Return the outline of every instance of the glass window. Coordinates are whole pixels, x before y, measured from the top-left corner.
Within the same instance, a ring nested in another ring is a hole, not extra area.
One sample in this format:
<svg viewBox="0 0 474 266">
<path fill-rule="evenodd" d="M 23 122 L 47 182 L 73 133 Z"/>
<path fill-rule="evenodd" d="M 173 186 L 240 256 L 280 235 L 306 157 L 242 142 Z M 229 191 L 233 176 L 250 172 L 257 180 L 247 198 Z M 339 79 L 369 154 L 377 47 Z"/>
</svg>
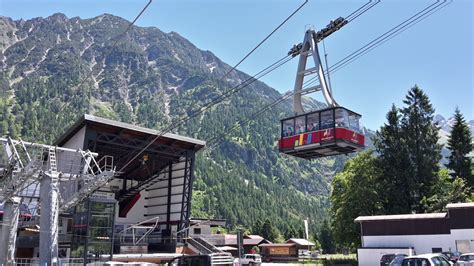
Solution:
<svg viewBox="0 0 474 266">
<path fill-rule="evenodd" d="M 107 213 L 108 214 L 114 213 L 114 205 L 109 203 L 95 202 L 94 201 L 91 205 L 91 213 L 103 214 Z"/>
<path fill-rule="evenodd" d="M 296 117 L 295 122 L 295 128 L 296 134 L 300 134 L 306 132 L 306 125 L 305 116 L 299 116 L 301 117 Z"/>
<path fill-rule="evenodd" d="M 332 109 L 330 110 L 326 110 L 328 111 L 321 112 L 321 129 L 325 129 L 334 127 L 334 120 L 333 115 L 333 111 Z"/>
<path fill-rule="evenodd" d="M 351 112 L 349 115 L 349 129 L 354 130 L 352 131 L 360 132 L 360 127 L 359 122 L 360 116 L 356 114 Z"/>
<path fill-rule="evenodd" d="M 285 137 L 290 136 L 295 134 L 294 125 L 294 119 L 283 120 L 282 136 Z"/>
<path fill-rule="evenodd" d="M 450 263 L 445 259 L 441 257 L 434 257 L 431 259 L 434 264 L 434 265 L 449 266 L 450 266 Z"/>
<path fill-rule="evenodd" d="M 319 113 L 312 113 L 307 115 L 307 131 L 314 131 L 319 130 Z"/>
<path fill-rule="evenodd" d="M 338 127 L 348 128 L 348 114 L 347 110 L 341 108 L 337 108 L 335 111 L 335 126 Z"/>
<path fill-rule="evenodd" d="M 410 259 L 404 259 L 403 262 L 402 266 L 429 266 L 430 264 L 430 263 L 427 259 L 421 258 L 412 258 Z"/>
</svg>

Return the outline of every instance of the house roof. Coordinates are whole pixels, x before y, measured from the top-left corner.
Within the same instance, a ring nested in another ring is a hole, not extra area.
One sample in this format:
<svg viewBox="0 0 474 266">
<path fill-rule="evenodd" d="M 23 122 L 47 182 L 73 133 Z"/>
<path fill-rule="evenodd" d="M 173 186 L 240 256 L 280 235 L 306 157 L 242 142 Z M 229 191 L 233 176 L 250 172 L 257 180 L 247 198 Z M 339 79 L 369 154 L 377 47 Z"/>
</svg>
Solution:
<svg viewBox="0 0 474 266">
<path fill-rule="evenodd" d="M 315 244 L 305 239 L 294 238 L 290 238 L 287 242 L 288 243 L 295 243 L 300 246 L 314 246 Z"/>
<path fill-rule="evenodd" d="M 258 246 L 263 247 L 290 247 L 298 245 L 295 243 L 269 243 L 271 244 L 264 243 L 266 244 L 261 244 Z"/>
<path fill-rule="evenodd" d="M 224 251 L 234 251 L 239 249 L 234 247 L 228 246 L 223 246 L 221 247 L 217 247 L 219 250 Z"/>
<path fill-rule="evenodd" d="M 412 214 L 390 215 L 386 215 L 364 216 L 360 216 L 358 217 L 353 221 L 358 222 L 370 221 L 391 220 L 398 220 L 419 219 L 441 219 L 445 218 L 447 214 L 445 213 L 431 213 L 429 214 Z"/>
<path fill-rule="evenodd" d="M 251 237 L 249 236 L 244 236 L 243 243 L 244 246 L 256 246 L 262 243 L 272 243 L 260 236 L 256 235 L 251 235 Z M 225 245 L 237 245 L 237 235 L 233 234 L 226 234 L 225 237 Z"/>
<path fill-rule="evenodd" d="M 243 236 L 248 238 L 251 239 L 262 239 L 264 238 L 259 235 L 245 235 L 247 236 Z"/>
<path fill-rule="evenodd" d="M 256 246 L 262 243 L 262 242 L 265 243 L 271 243 L 271 242 L 267 240 L 262 238 L 258 239 L 245 239 L 244 237 L 244 245 L 249 245 Z"/>
</svg>

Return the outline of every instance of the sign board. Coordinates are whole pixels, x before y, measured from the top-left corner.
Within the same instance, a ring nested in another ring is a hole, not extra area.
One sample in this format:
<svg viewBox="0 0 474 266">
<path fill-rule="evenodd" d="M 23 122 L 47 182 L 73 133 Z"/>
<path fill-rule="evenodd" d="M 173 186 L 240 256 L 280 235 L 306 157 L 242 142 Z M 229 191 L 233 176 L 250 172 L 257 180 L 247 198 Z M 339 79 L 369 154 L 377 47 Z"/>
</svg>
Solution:
<svg viewBox="0 0 474 266">
<path fill-rule="evenodd" d="M 269 247 L 270 255 L 290 255 L 290 247 Z"/>
<path fill-rule="evenodd" d="M 115 193 L 107 192 L 95 191 L 91 196 L 91 198 L 100 199 L 115 199 Z"/>
<path fill-rule="evenodd" d="M 122 254 L 126 253 L 137 254 L 144 254 L 148 253 L 148 246 L 120 246 L 120 253 Z"/>
</svg>

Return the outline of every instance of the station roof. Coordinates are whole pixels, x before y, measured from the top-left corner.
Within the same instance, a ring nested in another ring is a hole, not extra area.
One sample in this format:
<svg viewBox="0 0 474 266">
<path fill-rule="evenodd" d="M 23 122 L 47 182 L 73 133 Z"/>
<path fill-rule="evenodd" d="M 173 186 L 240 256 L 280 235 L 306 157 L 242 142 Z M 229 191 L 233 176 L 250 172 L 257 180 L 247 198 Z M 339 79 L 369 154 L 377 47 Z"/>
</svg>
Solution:
<svg viewBox="0 0 474 266">
<path fill-rule="evenodd" d="M 163 134 L 159 131 L 130 124 L 116 121 L 92 115 L 86 114 L 79 118 L 54 144 L 56 146 L 67 146 L 69 141 L 78 146 L 73 148 L 88 149 L 99 154 L 99 156 L 108 155 L 113 157 L 113 163 L 117 170 L 115 178 L 130 179 L 144 182 L 150 178 L 154 178 L 170 165 L 180 162 L 182 158 L 194 153 L 201 149 L 205 146 L 206 142 L 204 141 L 175 134 L 167 133 Z"/>
<path fill-rule="evenodd" d="M 63 134 L 55 141 L 54 146 L 61 146 L 79 131 L 84 125 L 93 125 L 101 127 L 105 131 L 117 130 L 118 128 L 121 132 L 121 134 L 126 134 L 132 137 L 137 137 L 156 136 L 160 134 L 160 131 L 155 130 L 134 125 L 127 123 L 112 120 L 88 114 L 85 114 L 77 121 Z M 179 146 L 197 151 L 205 146 L 206 142 L 201 140 L 170 133 L 165 133 L 156 141 L 165 143 L 171 141 L 178 142 Z"/>
<path fill-rule="evenodd" d="M 428 214 L 424 213 L 425 214 L 412 214 L 390 215 L 386 215 L 364 216 L 360 216 L 358 217 L 353 221 L 358 222 L 371 221 L 392 220 L 398 220 L 419 219 L 440 219 L 445 218 L 447 214 L 445 213 L 432 213 Z"/>
<path fill-rule="evenodd" d="M 442 219 L 447 217 L 447 212 L 441 213 L 433 213 L 411 214 L 387 215 L 363 216 L 358 217 L 353 221 L 358 222 L 375 221 L 379 221 L 386 220 L 384 221 L 392 220 L 390 221 L 398 220 L 402 220 L 425 219 Z M 451 203 L 446 205 L 446 209 L 450 210 L 451 209 L 474 208 L 474 202 L 467 203 Z"/>
</svg>

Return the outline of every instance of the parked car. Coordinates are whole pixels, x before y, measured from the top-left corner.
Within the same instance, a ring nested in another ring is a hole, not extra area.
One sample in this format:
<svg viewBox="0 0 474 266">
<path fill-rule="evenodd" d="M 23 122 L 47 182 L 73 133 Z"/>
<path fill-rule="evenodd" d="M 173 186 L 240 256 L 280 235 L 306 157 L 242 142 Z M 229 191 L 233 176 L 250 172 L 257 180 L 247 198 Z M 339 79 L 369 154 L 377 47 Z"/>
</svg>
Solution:
<svg viewBox="0 0 474 266">
<path fill-rule="evenodd" d="M 389 266 L 392 260 L 395 258 L 396 254 L 386 254 L 382 255 L 382 256 L 380 260 L 380 266 Z"/>
<path fill-rule="evenodd" d="M 456 265 L 474 265 L 474 253 L 466 253 L 461 255 L 460 255 Z"/>
<path fill-rule="evenodd" d="M 245 254 L 243 258 L 241 260 L 241 265 L 246 266 L 246 265 L 253 266 L 261 265 L 262 261 L 261 256 L 258 254 Z"/>
<path fill-rule="evenodd" d="M 450 260 L 450 261 L 455 263 L 457 261 L 460 254 L 457 252 L 453 252 L 448 251 L 440 253 L 444 255 L 445 255 L 448 260 Z"/>
<path fill-rule="evenodd" d="M 402 266 L 403 259 L 409 256 L 405 254 L 396 254 L 396 255 L 392 261 L 390 262 L 390 266 Z"/>
<path fill-rule="evenodd" d="M 449 266 L 454 265 L 451 261 L 447 260 L 443 255 L 437 254 L 420 254 L 422 255 L 412 256 L 403 259 L 402 266 Z"/>
<path fill-rule="evenodd" d="M 230 253 L 226 253 L 214 253 L 206 255 L 187 255 L 175 258 L 170 262 L 166 265 L 171 266 L 217 266 L 215 265 L 224 266 L 233 266 L 233 259 L 234 259 Z"/>
<path fill-rule="evenodd" d="M 404 257 L 407 257 L 407 255 L 403 254 L 385 254 L 381 257 L 380 261 L 380 265 L 383 266 L 400 266 L 402 261 Z M 392 264 L 392 262 L 395 262 L 395 264 Z"/>
</svg>

